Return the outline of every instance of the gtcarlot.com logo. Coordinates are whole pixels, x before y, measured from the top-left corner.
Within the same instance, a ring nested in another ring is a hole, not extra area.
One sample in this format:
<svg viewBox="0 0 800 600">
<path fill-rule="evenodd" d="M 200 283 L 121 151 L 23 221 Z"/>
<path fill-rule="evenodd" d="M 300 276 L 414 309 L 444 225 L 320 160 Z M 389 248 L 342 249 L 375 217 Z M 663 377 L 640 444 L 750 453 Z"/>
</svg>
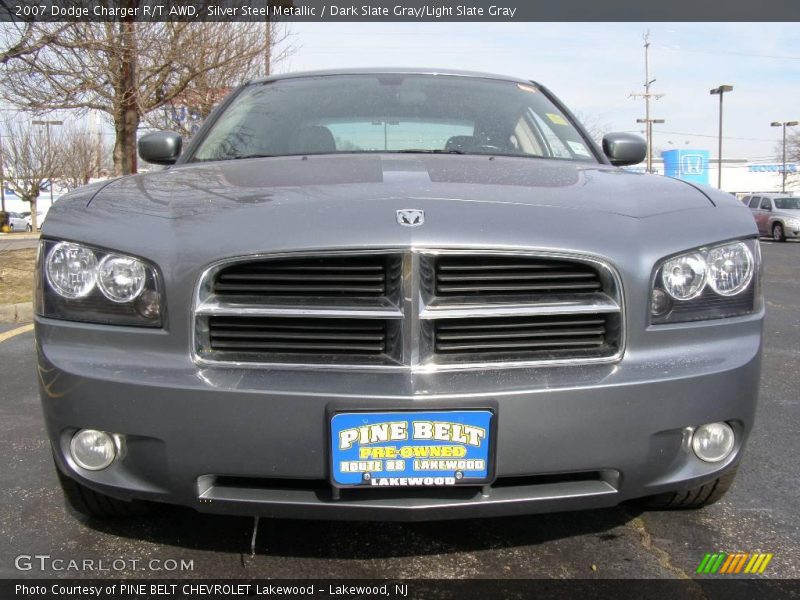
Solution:
<svg viewBox="0 0 800 600">
<path fill-rule="evenodd" d="M 706 553 L 696 570 L 697 574 L 763 574 L 767 567 L 773 557 L 773 553 L 735 553 L 717 552 L 715 553 Z"/>
<path fill-rule="evenodd" d="M 194 571 L 193 560 L 175 559 L 150 559 L 145 561 L 135 558 L 88 559 L 62 558 L 41 554 L 39 555 L 18 555 L 15 559 L 14 566 L 19 571 L 41 571 L 92 572 L 153 571 L 175 572 L 180 571 Z"/>
</svg>

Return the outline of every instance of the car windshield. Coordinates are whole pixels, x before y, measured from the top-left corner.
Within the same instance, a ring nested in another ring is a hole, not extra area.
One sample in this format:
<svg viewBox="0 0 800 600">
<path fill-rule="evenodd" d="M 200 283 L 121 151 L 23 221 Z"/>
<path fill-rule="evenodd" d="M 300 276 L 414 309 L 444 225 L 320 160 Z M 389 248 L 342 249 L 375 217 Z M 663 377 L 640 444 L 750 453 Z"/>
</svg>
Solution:
<svg viewBox="0 0 800 600">
<path fill-rule="evenodd" d="M 302 77 L 252 84 L 236 96 L 201 142 L 190 160 L 201 161 L 271 156 L 373 152 L 403 152 L 506 155 L 598 162 L 586 141 L 566 116 L 534 85 L 483 78 L 443 75 L 375 74 Z"/>
<path fill-rule="evenodd" d="M 792 197 L 788 197 L 786 198 L 780 198 L 774 200 L 775 207 L 778 209 L 789 210 L 800 210 L 800 198 Z"/>
</svg>

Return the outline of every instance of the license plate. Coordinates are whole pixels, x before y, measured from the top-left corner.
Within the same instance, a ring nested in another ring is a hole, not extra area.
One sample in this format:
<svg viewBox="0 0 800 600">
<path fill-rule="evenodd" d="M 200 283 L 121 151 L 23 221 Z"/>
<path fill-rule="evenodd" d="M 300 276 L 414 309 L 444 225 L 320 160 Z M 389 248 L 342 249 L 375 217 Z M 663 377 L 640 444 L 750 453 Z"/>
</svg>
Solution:
<svg viewBox="0 0 800 600">
<path fill-rule="evenodd" d="M 338 487 L 367 487 L 374 488 L 478 485 L 489 483 L 493 474 L 493 412 L 489 410 L 449 410 L 433 411 L 341 412 L 331 418 L 331 482 Z"/>
</svg>

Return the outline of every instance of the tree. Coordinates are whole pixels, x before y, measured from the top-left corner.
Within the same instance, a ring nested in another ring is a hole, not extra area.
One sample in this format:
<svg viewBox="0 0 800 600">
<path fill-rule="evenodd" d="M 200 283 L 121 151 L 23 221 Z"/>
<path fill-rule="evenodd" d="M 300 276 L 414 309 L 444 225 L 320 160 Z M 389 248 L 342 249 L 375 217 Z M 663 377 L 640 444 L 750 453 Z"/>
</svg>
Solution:
<svg viewBox="0 0 800 600">
<path fill-rule="evenodd" d="M 4 26 L 0 40 L 7 58 L 0 62 L 0 94 L 6 101 L 23 109 L 38 112 L 69 109 L 101 111 L 106 114 L 114 125 L 115 141 L 113 154 L 115 174 L 135 173 L 137 167 L 136 144 L 137 130 L 144 115 L 175 102 L 194 88 L 201 96 L 203 89 L 230 87 L 258 74 L 264 69 L 264 59 L 269 49 L 274 63 L 284 57 L 274 49 L 286 39 L 287 31 L 274 23 L 228 23 L 138 22 L 123 20 L 103 23 L 33 23 L 26 37 L 31 40 L 47 40 L 44 44 L 18 43 L 20 32 Z M 121 6 L 135 7 L 137 0 L 122 0 Z"/>
<path fill-rule="evenodd" d="M 58 158 L 57 163 L 56 177 L 64 188 L 73 189 L 89 183 L 91 178 L 99 176 L 105 164 L 105 159 L 109 154 L 109 150 L 103 142 L 102 138 L 84 128 L 72 125 L 66 128 L 57 141 Z"/>
<path fill-rule="evenodd" d="M 58 141 L 49 140 L 44 128 L 33 126 L 28 122 L 17 119 L 6 121 L 4 128 L 5 134 L 0 139 L 0 148 L 4 162 L 5 185 L 24 201 L 30 203 L 31 223 L 34 231 L 38 228 L 37 199 L 45 183 L 50 182 L 58 168 Z"/>
<path fill-rule="evenodd" d="M 0 64 L 5 63 L 12 59 L 36 52 L 54 41 L 59 34 L 67 26 L 64 24 L 44 30 L 37 29 L 32 22 L 19 23 L 13 22 L 4 24 L 2 39 L 4 50 L 0 51 Z"/>
<path fill-rule="evenodd" d="M 587 113 L 580 111 L 575 111 L 574 114 L 577 119 L 583 126 L 595 142 L 596 141 L 599 145 L 602 141 L 603 136 L 611 130 L 610 125 L 604 121 L 602 115 L 598 115 Z"/>
<path fill-rule="evenodd" d="M 800 131 L 794 130 L 787 131 L 786 152 L 786 159 L 787 163 L 800 164 Z M 788 169 L 786 181 L 789 184 L 795 185 L 800 183 L 800 170 L 792 171 Z M 782 160 L 782 146 L 779 150 L 779 156 L 778 160 Z"/>
</svg>

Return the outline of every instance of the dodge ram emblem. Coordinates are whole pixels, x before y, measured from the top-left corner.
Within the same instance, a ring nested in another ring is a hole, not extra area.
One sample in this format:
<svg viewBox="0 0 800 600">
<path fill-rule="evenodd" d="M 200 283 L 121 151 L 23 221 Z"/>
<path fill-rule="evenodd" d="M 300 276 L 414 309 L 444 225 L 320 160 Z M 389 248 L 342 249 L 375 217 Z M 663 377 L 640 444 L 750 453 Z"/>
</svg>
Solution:
<svg viewBox="0 0 800 600">
<path fill-rule="evenodd" d="M 411 227 L 416 227 L 422 225 L 425 219 L 424 211 L 420 209 L 402 209 L 396 211 L 397 222 L 402 226 Z"/>
</svg>

